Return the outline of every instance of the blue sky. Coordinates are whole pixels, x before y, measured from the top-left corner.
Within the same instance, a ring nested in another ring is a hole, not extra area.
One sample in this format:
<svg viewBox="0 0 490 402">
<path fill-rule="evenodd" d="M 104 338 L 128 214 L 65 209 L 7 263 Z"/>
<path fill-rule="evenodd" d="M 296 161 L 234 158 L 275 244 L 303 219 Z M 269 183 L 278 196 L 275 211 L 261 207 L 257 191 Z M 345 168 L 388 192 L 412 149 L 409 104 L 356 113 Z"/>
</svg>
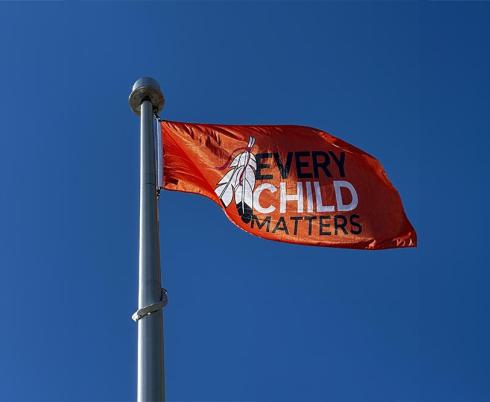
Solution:
<svg viewBox="0 0 490 402">
<path fill-rule="evenodd" d="M 0 394 L 3 401 L 130 401 L 136 398 L 136 327 L 130 318 L 137 305 L 138 219 L 138 122 L 126 102 L 134 80 L 145 74 L 158 79 L 168 101 L 161 117 L 182 121 L 237 124 L 300 124 L 322 128 L 378 157 L 401 195 L 408 215 L 419 235 L 419 248 L 370 252 L 297 246 L 261 240 L 235 228 L 210 200 L 189 194 L 164 193 L 160 201 L 163 279 L 170 300 L 165 312 L 165 358 L 168 401 L 488 402 L 490 398 L 490 323 L 488 220 L 489 70 L 490 2 L 111 2 L 0 2 L 1 96 L 0 191 L 0 304 L 3 310 L 1 325 Z"/>
</svg>

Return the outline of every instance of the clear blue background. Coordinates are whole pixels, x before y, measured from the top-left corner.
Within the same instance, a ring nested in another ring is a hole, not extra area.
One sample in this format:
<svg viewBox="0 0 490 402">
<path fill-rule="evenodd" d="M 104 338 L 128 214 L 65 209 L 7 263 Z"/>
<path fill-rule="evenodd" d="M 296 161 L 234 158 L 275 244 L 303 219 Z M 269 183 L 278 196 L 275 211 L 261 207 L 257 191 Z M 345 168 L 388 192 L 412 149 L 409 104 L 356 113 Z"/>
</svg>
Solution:
<svg viewBox="0 0 490 402">
<path fill-rule="evenodd" d="M 165 311 L 165 358 L 168 401 L 490 402 L 489 237 L 488 203 L 490 79 L 490 2 L 98 2 L 0 2 L 0 118 L 0 307 L 0 399 L 7 402 L 56 401 L 132 401 L 136 393 L 136 327 L 130 318 L 137 305 L 138 219 L 138 120 L 130 111 L 126 100 L 135 79 L 146 74 L 158 79 L 167 97 L 164 118 L 194 122 L 303 124 L 322 128 L 379 157 L 402 197 L 408 216 L 419 233 L 419 248 L 370 252 L 296 246 L 261 240 L 235 228 L 210 200 L 189 194 L 164 193 L 160 202 L 163 277 L 171 301 Z"/>
</svg>

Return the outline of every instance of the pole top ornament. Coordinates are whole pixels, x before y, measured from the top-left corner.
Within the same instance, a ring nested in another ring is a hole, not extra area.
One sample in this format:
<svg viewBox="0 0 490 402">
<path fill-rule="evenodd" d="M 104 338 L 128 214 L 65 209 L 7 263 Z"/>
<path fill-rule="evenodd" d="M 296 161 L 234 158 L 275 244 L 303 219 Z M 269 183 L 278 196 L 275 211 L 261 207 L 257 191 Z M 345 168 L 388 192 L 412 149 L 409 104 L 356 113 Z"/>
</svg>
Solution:
<svg viewBox="0 0 490 402">
<path fill-rule="evenodd" d="M 153 107 L 154 112 L 158 113 L 162 110 L 164 103 L 164 99 L 163 94 L 157 81 L 150 77 L 142 77 L 137 80 L 132 87 L 132 91 L 129 97 L 129 104 L 132 110 L 135 114 L 140 115 L 141 104 L 146 100 L 150 101 Z"/>
</svg>

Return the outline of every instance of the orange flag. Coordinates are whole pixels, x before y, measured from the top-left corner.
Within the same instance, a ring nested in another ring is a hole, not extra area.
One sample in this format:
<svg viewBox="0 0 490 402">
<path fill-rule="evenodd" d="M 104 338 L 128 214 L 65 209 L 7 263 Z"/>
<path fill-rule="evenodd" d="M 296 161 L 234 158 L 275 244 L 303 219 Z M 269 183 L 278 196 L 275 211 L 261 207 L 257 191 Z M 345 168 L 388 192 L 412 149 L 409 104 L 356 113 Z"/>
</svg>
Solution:
<svg viewBox="0 0 490 402">
<path fill-rule="evenodd" d="M 398 193 L 388 179 L 380 163 L 367 153 L 321 130 L 299 126 L 259 126 L 196 124 L 162 121 L 164 182 L 163 187 L 168 190 L 196 193 L 206 196 L 222 207 L 228 218 L 241 229 L 263 238 L 297 244 L 364 249 L 378 249 L 416 246 L 416 233 L 406 216 Z"/>
</svg>

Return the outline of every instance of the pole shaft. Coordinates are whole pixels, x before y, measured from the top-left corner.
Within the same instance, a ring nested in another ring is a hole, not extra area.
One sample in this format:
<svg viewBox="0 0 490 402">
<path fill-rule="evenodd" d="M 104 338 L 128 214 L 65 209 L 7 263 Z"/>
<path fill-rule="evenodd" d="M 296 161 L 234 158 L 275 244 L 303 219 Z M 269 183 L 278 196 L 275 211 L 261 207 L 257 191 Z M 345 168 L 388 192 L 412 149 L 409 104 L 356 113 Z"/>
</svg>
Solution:
<svg viewBox="0 0 490 402">
<path fill-rule="evenodd" d="M 161 283 L 159 237 L 159 230 L 156 187 L 155 145 L 153 131 L 153 105 L 148 99 L 141 104 L 140 163 L 140 215 L 139 248 L 139 290 L 138 309 L 161 301 Z M 164 402 L 163 334 L 163 315 L 161 310 L 138 320 L 138 363 L 137 402 Z"/>
</svg>

